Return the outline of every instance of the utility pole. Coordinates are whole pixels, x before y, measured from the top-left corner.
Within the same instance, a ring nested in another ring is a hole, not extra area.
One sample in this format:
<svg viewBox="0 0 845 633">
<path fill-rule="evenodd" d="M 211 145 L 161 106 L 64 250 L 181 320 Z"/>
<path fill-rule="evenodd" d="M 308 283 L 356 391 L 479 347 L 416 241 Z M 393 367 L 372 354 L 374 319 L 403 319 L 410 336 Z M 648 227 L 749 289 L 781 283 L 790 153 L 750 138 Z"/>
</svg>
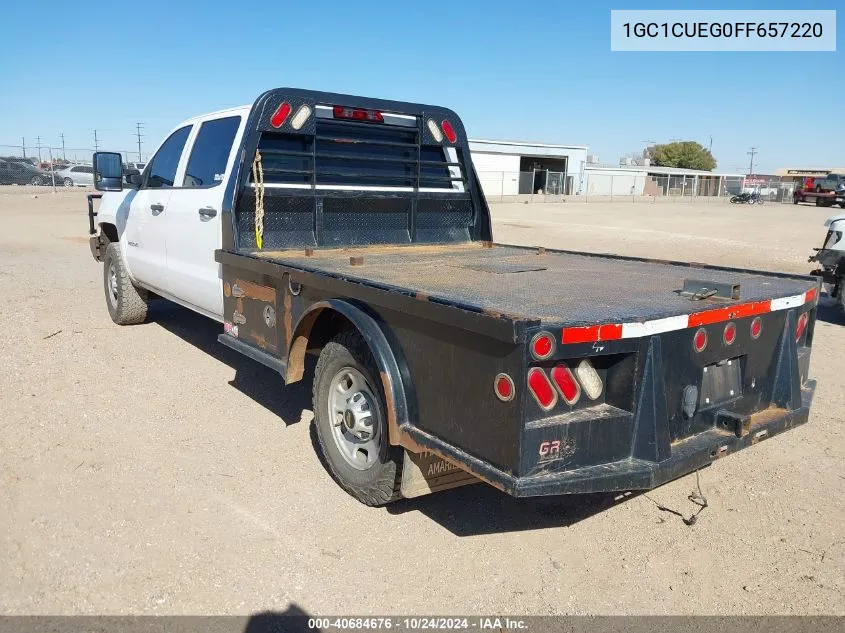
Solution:
<svg viewBox="0 0 845 633">
<path fill-rule="evenodd" d="M 97 131 L 95 128 L 93 131 L 94 142 L 95 148 L 95 152 L 99 150 L 99 144 L 98 140 Z"/>
<path fill-rule="evenodd" d="M 41 158 L 41 151 L 40 136 L 37 136 L 36 145 L 38 153 L 38 156 L 39 168 L 42 161 Z"/>
<path fill-rule="evenodd" d="M 749 152 L 746 154 L 750 155 L 749 174 L 751 176 L 754 172 L 754 158 L 757 153 L 757 147 L 751 147 Z"/>
<path fill-rule="evenodd" d="M 709 136 L 710 140 L 708 150 L 712 155 L 712 152 L 713 136 L 711 135 Z"/>
<path fill-rule="evenodd" d="M 26 152 L 25 137 L 22 137 L 22 156 L 25 160 L 26 158 Z"/>
<path fill-rule="evenodd" d="M 142 148 L 141 150 L 142 143 L 141 139 L 143 135 L 141 132 L 143 123 L 140 122 L 136 123 L 136 133 L 138 144 L 138 162 L 142 162 Z"/>
<path fill-rule="evenodd" d="M 62 144 L 62 155 L 63 161 L 67 162 L 66 161 L 65 142 L 65 135 L 62 133 L 60 133 L 60 136 Z"/>
</svg>

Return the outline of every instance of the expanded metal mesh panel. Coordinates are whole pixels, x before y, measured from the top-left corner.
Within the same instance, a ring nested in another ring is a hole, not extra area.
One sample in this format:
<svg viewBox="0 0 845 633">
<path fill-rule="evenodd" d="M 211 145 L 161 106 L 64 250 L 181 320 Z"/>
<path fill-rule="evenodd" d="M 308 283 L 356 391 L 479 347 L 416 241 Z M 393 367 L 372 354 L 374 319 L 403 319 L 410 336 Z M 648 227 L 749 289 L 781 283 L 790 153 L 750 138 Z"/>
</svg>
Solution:
<svg viewBox="0 0 845 633">
<path fill-rule="evenodd" d="M 469 198 L 456 200 L 440 199 L 423 199 L 418 200 L 416 224 L 418 229 L 426 229 L 447 227 L 454 228 L 465 228 L 470 226 L 473 220 L 472 203 Z"/>
<path fill-rule="evenodd" d="M 314 199 L 310 197 L 273 195 L 272 190 L 266 190 L 264 199 L 263 242 L 263 249 L 286 248 L 316 245 L 313 229 L 314 217 Z M 247 190 L 242 196 L 237 215 L 237 223 L 240 248 L 256 249 L 255 230 L 255 195 L 253 190 Z"/>
<path fill-rule="evenodd" d="M 407 198 L 378 198 L 366 196 L 360 197 L 324 198 L 320 239 L 320 244 L 332 246 L 342 244 L 359 245 L 389 243 L 406 243 L 410 241 L 408 227 L 411 200 Z"/>
<path fill-rule="evenodd" d="M 470 199 L 451 200 L 447 199 L 423 199 L 418 200 L 416 216 L 416 241 L 426 243 L 465 241 L 469 240 L 469 229 L 473 221 L 472 203 Z"/>
</svg>

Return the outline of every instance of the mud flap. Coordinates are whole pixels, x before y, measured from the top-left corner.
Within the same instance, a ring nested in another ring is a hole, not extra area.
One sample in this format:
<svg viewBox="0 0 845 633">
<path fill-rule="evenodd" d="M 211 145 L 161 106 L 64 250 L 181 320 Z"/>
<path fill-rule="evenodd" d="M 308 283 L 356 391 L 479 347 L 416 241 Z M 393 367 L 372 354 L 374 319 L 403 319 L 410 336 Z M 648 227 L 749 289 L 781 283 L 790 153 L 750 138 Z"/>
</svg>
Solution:
<svg viewBox="0 0 845 633">
<path fill-rule="evenodd" d="M 403 497 L 412 498 L 469 484 L 478 483 L 480 480 L 451 463 L 444 460 L 431 452 L 413 453 L 406 450 L 405 454 L 400 491 Z"/>
</svg>

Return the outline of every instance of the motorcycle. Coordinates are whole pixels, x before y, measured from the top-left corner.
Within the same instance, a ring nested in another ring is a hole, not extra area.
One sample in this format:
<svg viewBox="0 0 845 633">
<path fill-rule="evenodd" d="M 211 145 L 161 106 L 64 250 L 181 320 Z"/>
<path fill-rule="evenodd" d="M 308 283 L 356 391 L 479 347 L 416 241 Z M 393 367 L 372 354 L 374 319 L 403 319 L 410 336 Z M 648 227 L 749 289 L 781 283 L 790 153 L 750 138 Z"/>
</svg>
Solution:
<svg viewBox="0 0 845 633">
<path fill-rule="evenodd" d="M 763 204 L 763 198 L 757 191 L 749 193 L 741 193 L 730 198 L 730 203 L 751 204 Z"/>
</svg>

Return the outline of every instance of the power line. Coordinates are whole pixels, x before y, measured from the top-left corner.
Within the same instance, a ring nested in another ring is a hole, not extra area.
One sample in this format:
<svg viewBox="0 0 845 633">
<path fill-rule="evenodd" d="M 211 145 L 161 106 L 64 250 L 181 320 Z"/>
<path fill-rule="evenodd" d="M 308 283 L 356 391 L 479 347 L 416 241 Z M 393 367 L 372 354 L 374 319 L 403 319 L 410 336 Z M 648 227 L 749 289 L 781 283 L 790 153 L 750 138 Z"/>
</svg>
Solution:
<svg viewBox="0 0 845 633">
<path fill-rule="evenodd" d="M 136 133 L 138 144 L 138 162 L 142 162 L 142 136 L 145 136 L 141 132 L 143 123 L 139 122 L 136 125 Z"/>
<path fill-rule="evenodd" d="M 757 147 L 751 147 L 749 152 L 746 154 L 750 155 L 749 174 L 751 176 L 754 172 L 754 158 L 757 153 Z"/>
</svg>

